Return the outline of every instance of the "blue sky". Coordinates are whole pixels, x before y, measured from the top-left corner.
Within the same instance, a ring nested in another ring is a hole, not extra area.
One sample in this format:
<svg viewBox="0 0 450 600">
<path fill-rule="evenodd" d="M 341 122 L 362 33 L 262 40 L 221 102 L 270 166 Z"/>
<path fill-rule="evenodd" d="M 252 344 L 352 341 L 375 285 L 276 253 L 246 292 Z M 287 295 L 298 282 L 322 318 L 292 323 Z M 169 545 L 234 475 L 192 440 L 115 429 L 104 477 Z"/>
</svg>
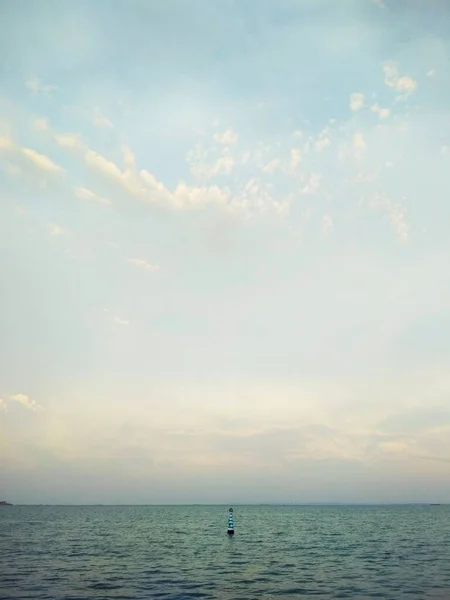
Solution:
<svg viewBox="0 0 450 600">
<path fill-rule="evenodd" d="M 450 85 L 448 20 L 450 7 L 439 1 L 312 0 L 100 2 L 60 3 L 41 1 L 26 9 L 9 0 L 2 4 L 0 123 L 0 493 L 13 502 L 71 502 L 450 501 L 450 318 L 449 237 Z"/>
</svg>

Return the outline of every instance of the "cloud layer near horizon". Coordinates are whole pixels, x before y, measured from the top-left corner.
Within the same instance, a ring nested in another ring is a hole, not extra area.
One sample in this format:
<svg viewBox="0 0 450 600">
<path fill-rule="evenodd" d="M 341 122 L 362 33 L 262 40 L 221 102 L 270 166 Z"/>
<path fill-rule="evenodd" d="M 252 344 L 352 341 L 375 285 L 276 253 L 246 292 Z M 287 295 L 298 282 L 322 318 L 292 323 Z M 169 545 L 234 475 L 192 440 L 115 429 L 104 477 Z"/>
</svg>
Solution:
<svg viewBox="0 0 450 600">
<path fill-rule="evenodd" d="M 450 302 L 448 208 L 450 145 L 448 34 L 440 28 L 450 14 L 444 3 L 349 1 L 344 6 L 323 1 L 203 4 L 194 17 L 181 2 L 151 5 L 136 0 L 107 11 L 104 5 L 85 2 L 22 15 L 12 1 L 5 4 L 0 122 L 0 474 L 8 499 L 19 502 L 360 501 L 450 500 L 449 306 Z M 106 36 L 120 25 L 121 37 Z"/>
</svg>

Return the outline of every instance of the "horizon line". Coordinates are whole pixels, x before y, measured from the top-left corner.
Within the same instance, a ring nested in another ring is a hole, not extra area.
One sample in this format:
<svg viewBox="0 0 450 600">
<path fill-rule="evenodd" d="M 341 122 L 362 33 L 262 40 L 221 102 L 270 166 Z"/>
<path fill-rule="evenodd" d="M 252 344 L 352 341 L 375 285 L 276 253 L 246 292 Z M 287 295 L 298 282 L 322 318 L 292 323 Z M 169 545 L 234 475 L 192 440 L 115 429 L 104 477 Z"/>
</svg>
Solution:
<svg viewBox="0 0 450 600">
<path fill-rule="evenodd" d="M 100 506 L 109 507 L 122 507 L 149 506 L 156 507 L 177 506 L 181 507 L 204 506 L 213 506 L 222 507 L 231 505 L 236 506 L 306 506 L 304 507 L 313 506 L 449 506 L 450 502 L 409 501 L 387 502 L 321 502 L 259 502 L 215 503 L 194 502 L 190 503 L 177 503 L 173 502 L 159 503 L 103 503 L 99 502 L 81 503 L 49 503 L 45 502 L 37 503 L 9 503 L 8 506 L 50 506 L 58 507 L 62 506 L 83 507 L 96 507 Z"/>
</svg>

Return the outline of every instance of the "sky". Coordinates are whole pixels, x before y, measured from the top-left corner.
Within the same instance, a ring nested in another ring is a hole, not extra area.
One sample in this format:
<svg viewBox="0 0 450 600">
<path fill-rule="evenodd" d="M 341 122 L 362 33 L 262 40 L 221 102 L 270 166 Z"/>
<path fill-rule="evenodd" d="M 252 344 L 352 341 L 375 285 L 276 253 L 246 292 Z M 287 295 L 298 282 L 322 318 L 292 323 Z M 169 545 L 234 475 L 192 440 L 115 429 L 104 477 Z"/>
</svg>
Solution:
<svg viewBox="0 0 450 600">
<path fill-rule="evenodd" d="M 0 60 L 0 498 L 15 503 L 109 503 L 113 504 L 283 502 L 450 502 L 450 178 L 450 4 L 444 0 L 194 0 L 39 2 L 31 4 L 2 0 Z"/>
</svg>

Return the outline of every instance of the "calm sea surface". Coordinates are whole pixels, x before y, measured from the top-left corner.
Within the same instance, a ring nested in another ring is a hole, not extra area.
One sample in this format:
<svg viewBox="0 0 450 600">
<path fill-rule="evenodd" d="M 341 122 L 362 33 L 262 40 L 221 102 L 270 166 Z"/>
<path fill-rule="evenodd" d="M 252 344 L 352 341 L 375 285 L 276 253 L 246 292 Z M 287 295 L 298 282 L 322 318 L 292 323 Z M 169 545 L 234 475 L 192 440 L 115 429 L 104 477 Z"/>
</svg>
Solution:
<svg viewBox="0 0 450 600">
<path fill-rule="evenodd" d="M 405 599 L 410 598 L 450 600 L 450 507 L 235 507 L 236 534 L 233 539 L 226 535 L 227 507 L 0 507 L 0 599 L 67 600 L 114 600 L 216 598 L 230 600 L 272 598 L 312 598 L 316 599 L 359 598 Z"/>
</svg>

